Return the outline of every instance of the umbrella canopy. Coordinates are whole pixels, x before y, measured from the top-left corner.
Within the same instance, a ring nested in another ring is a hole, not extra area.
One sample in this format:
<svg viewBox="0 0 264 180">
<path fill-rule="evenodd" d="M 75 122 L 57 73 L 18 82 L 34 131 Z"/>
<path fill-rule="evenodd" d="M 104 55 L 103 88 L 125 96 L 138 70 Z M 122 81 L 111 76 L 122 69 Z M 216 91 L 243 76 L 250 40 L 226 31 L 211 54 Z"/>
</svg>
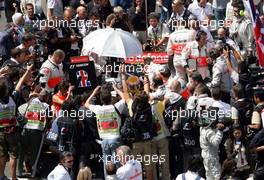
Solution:
<svg viewBox="0 0 264 180">
<path fill-rule="evenodd" d="M 122 30 L 121 29 L 105 28 L 107 29 L 100 29 L 93 32 L 86 36 L 83 40 L 83 44 L 82 55 L 86 55 L 90 52 L 96 53 L 100 56 L 113 57 L 122 58 L 126 58 L 142 54 L 142 47 L 141 43 L 137 40 L 137 38 L 130 33 Z"/>
</svg>

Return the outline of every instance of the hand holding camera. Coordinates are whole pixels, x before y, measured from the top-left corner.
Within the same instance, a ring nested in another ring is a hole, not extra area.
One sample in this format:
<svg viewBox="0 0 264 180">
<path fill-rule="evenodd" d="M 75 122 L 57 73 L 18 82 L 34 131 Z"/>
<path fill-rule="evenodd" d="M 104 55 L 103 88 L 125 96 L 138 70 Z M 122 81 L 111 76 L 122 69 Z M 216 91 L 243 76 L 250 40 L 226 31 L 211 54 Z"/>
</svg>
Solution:
<svg viewBox="0 0 264 180">
<path fill-rule="evenodd" d="M 32 63 L 28 63 L 27 65 L 27 69 L 26 67 L 27 71 L 31 72 L 33 68 L 34 64 Z"/>
<path fill-rule="evenodd" d="M 222 130 L 225 128 L 224 124 L 222 123 L 218 123 L 216 126 L 217 129 Z"/>
</svg>

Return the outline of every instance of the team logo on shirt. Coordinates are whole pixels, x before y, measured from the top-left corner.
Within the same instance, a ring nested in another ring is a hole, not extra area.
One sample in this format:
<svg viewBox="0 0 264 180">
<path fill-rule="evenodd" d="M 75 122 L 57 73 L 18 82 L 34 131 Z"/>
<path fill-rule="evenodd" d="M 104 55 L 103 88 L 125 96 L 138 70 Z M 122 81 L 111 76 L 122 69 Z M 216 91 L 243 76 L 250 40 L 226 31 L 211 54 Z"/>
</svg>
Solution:
<svg viewBox="0 0 264 180">
<path fill-rule="evenodd" d="M 85 87 L 89 87 L 91 86 L 91 82 L 89 81 L 88 74 L 86 71 L 82 70 L 81 70 L 77 72 L 76 71 L 77 80 L 80 80 L 80 82 L 78 86 L 78 87 L 82 88 Z"/>
</svg>

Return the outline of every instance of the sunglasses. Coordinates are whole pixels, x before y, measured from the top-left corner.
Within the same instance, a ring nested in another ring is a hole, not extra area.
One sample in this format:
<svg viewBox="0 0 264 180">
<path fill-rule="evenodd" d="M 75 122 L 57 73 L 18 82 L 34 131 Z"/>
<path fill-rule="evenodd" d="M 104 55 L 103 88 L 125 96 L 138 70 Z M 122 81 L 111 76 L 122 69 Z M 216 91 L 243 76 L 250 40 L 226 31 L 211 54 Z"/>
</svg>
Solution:
<svg viewBox="0 0 264 180">
<path fill-rule="evenodd" d="M 67 161 L 64 163 L 73 163 L 73 160 L 69 160 L 71 161 Z"/>
</svg>

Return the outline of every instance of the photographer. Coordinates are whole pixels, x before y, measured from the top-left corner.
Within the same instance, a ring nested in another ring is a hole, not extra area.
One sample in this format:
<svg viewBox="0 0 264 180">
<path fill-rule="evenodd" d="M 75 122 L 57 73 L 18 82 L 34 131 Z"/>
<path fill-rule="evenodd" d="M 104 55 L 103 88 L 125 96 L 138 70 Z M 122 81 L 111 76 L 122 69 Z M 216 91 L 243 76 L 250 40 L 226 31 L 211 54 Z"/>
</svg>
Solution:
<svg viewBox="0 0 264 180">
<path fill-rule="evenodd" d="M 229 37 L 229 33 L 228 29 L 224 27 L 220 27 L 217 31 L 217 36 L 219 41 L 220 39 L 225 45 L 225 43 L 231 46 L 231 50 L 233 48 L 237 50 L 238 52 L 239 48 L 233 40 Z"/>
<path fill-rule="evenodd" d="M 20 77 L 21 77 L 16 85 L 15 90 L 14 88 L 13 96 L 16 102 L 17 106 L 21 106 L 20 105 L 25 103 L 28 102 L 30 93 L 31 92 L 31 88 L 33 81 L 32 73 L 33 65 L 27 65 L 27 67 L 26 71 L 22 71 L 21 75 L 20 73 Z"/>
<path fill-rule="evenodd" d="M 16 48 L 11 50 L 11 58 L 9 60 L 5 61 L 3 65 L 2 64 L 2 68 L 8 65 L 12 66 L 16 66 L 22 68 L 23 68 L 24 63 L 28 60 L 30 55 L 29 51 L 25 49 Z"/>
<path fill-rule="evenodd" d="M 11 25 L 7 25 L 7 26 L 5 30 L 6 31 L 0 32 L 0 66 L 7 60 L 11 57 L 11 49 L 15 48 L 16 42 L 16 38 L 17 36 L 14 27 Z"/>
<path fill-rule="evenodd" d="M 225 50 L 224 48 L 224 54 L 226 58 L 226 63 L 228 71 L 232 80 L 235 84 L 239 84 L 242 86 L 245 97 L 251 98 L 252 96 L 252 89 L 251 89 L 254 83 L 254 81 L 252 77 L 252 75 L 249 71 L 248 66 L 248 64 L 246 60 L 242 60 L 242 58 L 237 50 L 231 46 L 227 46 L 229 47 Z M 231 54 L 230 56 L 231 49 L 234 54 L 234 58 L 236 59 L 237 63 L 237 71 L 233 64 L 231 60 Z"/>
<path fill-rule="evenodd" d="M 1 78 L 0 81 L 0 109 L 1 113 L 0 118 L 0 179 L 5 179 L 5 172 L 6 164 L 8 156 L 9 156 L 10 175 L 12 180 L 16 180 L 16 161 L 20 144 L 20 136 L 19 129 L 17 125 L 17 123 L 16 104 L 11 96 L 9 96 L 8 87 L 8 85 L 5 78 Z"/>
<path fill-rule="evenodd" d="M 65 55 L 65 59 L 64 64 L 70 60 L 69 58 L 72 56 L 78 56 L 80 51 L 80 49 L 78 43 L 80 39 L 78 29 L 70 25 L 72 24 L 74 20 L 73 21 L 74 10 L 71 8 L 66 8 L 63 13 L 63 24 L 60 24 L 60 26 L 58 30 L 58 47 L 64 51 Z"/>
<path fill-rule="evenodd" d="M 88 20 L 87 10 L 85 6 L 83 5 L 79 5 L 76 10 L 76 14 L 77 13 L 75 18 L 74 19 L 78 25 L 77 27 L 79 32 L 83 39 L 88 33 L 87 34 L 88 26 L 87 28 L 86 23 Z"/>
<path fill-rule="evenodd" d="M 130 18 L 133 26 L 133 35 L 138 38 L 138 39 L 142 44 L 146 43 L 147 37 L 146 38 L 147 23 L 145 17 L 147 12 L 145 12 L 145 8 L 146 4 L 145 4 L 144 0 L 133 0 L 133 6 L 128 10 L 129 20 Z"/>
<path fill-rule="evenodd" d="M 32 172 L 37 169 L 33 169 L 35 164 L 37 160 L 37 156 L 40 146 L 46 123 L 47 123 L 46 118 L 49 107 L 48 103 L 49 97 L 48 91 L 42 90 L 39 95 L 38 97 L 32 98 L 24 105 L 20 106 L 20 114 L 23 114 L 27 120 L 27 122 L 24 127 L 23 129 L 22 136 L 22 141 L 21 139 L 22 146 L 21 150 L 19 154 L 18 169 L 18 175 L 21 176 L 23 171 L 23 163 L 25 160 L 25 164 L 29 164 L 30 169 L 26 169 Z"/>
<path fill-rule="evenodd" d="M 35 39 L 34 35 L 30 33 L 26 34 L 22 37 L 22 43 L 18 46 L 17 47 L 17 48 L 24 49 L 28 50 L 30 53 L 32 58 L 33 56 L 34 50 L 34 46 L 36 42 Z"/>
<path fill-rule="evenodd" d="M 227 66 L 224 54 L 223 53 L 223 48 L 222 46 L 218 46 L 218 47 L 211 49 L 209 53 L 209 56 L 213 62 L 212 75 L 211 87 L 219 87 L 221 91 L 221 100 L 227 103 L 230 103 L 230 92 L 232 85 L 231 77 L 230 76 L 228 72 Z"/>
<path fill-rule="evenodd" d="M 107 174 L 105 170 L 105 165 L 106 165 L 108 161 L 112 161 L 113 156 L 114 158 L 116 148 L 120 146 L 122 144 L 119 130 L 121 126 L 121 118 L 118 114 L 117 110 L 120 105 L 121 101 L 115 104 L 113 104 L 111 94 L 107 85 L 103 86 L 97 86 L 96 88 L 87 100 L 85 104 L 85 107 L 90 109 L 90 110 L 96 114 L 97 125 L 98 131 L 101 140 L 102 152 L 103 154 L 104 174 L 106 178 Z M 104 105 L 95 105 L 91 104 L 91 102 L 94 96 L 98 94 L 99 93 L 100 93 L 100 97 L 101 103 Z"/>
<path fill-rule="evenodd" d="M 116 28 L 120 28 L 125 31 L 130 32 L 132 32 L 132 25 L 130 21 L 127 16 L 127 15 L 124 11 L 122 7 L 118 6 L 113 9 L 114 11 L 114 13 L 109 15 L 108 18 L 109 16 L 113 16 L 113 17 L 110 22 L 109 27 Z"/>
</svg>

